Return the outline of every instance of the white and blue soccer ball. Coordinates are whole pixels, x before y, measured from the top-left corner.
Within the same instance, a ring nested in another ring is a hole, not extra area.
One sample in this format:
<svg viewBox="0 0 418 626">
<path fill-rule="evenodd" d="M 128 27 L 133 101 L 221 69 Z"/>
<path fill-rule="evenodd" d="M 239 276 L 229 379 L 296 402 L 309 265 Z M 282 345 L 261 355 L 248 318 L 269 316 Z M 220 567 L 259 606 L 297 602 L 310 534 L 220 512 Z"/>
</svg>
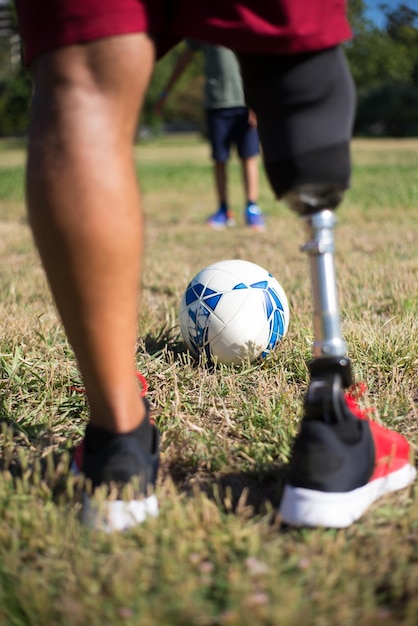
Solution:
<svg viewBox="0 0 418 626">
<path fill-rule="evenodd" d="M 189 283 L 182 297 L 179 312 L 181 332 L 186 345 L 195 356 L 205 355 L 210 363 L 214 361 L 227 364 L 238 363 L 246 360 L 253 361 L 266 356 L 278 345 L 287 332 L 289 323 L 289 304 L 284 290 L 277 280 L 266 270 L 256 264 L 243 260 L 225 260 L 211 265 L 200 271 Z"/>
</svg>

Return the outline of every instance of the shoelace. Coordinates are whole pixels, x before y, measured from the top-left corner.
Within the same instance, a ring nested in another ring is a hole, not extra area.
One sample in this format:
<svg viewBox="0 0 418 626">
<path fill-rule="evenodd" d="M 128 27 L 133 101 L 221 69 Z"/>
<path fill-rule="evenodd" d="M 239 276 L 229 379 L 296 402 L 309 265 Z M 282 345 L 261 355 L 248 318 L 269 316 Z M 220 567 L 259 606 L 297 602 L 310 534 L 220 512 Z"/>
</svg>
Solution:
<svg viewBox="0 0 418 626">
<path fill-rule="evenodd" d="M 146 379 L 140 372 L 136 372 L 136 376 L 139 381 L 141 384 L 141 397 L 145 397 L 147 393 L 148 389 L 148 383 Z"/>
</svg>

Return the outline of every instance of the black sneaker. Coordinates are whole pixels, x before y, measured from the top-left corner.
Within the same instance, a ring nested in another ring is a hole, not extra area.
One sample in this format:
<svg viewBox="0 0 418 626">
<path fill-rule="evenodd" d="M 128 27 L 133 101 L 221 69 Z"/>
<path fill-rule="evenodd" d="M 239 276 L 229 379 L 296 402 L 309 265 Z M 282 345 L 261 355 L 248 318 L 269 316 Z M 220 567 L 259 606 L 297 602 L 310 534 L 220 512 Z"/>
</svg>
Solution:
<svg viewBox="0 0 418 626">
<path fill-rule="evenodd" d="M 159 462 L 159 434 L 157 428 L 149 419 L 147 404 L 146 428 L 148 432 L 149 445 L 144 446 L 138 432 L 142 425 L 132 433 L 112 435 L 106 434 L 108 441 L 95 452 L 89 451 L 90 424 L 86 429 L 86 436 L 77 448 L 73 456 L 72 471 L 76 474 L 83 474 L 86 480 L 86 486 L 83 493 L 82 522 L 90 528 L 99 529 L 108 532 L 125 530 L 143 522 L 148 517 L 156 517 L 158 513 L 158 502 L 154 492 Z M 96 488 L 105 486 L 105 494 L 102 500 L 95 494 Z"/>
<path fill-rule="evenodd" d="M 317 419 L 303 419 L 301 430 L 295 441 L 290 463 L 288 482 L 285 487 L 279 510 L 283 523 L 296 526 L 340 528 L 347 527 L 360 518 L 370 505 L 384 494 L 405 488 L 415 479 L 416 471 L 411 461 L 411 447 L 403 436 L 387 429 L 368 419 L 368 412 L 360 409 L 353 394 L 341 395 L 341 419 L 331 424 Z"/>
</svg>

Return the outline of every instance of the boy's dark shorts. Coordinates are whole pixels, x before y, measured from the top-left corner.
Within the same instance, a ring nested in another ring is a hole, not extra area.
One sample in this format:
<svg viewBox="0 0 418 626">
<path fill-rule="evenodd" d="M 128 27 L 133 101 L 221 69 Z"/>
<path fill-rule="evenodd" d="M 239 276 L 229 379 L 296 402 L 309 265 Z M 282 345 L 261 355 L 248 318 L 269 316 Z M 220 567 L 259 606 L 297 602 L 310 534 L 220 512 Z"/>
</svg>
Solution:
<svg viewBox="0 0 418 626">
<path fill-rule="evenodd" d="M 146 32 L 155 37 L 159 56 L 185 37 L 226 46 L 240 52 L 250 52 L 276 54 L 292 54 L 323 49 L 334 46 L 349 38 L 351 34 L 345 13 L 345 0 L 249 0 L 15 0 L 26 59 L 28 65 L 38 56 L 61 47 L 89 42 L 102 38 L 132 33 Z"/>
<path fill-rule="evenodd" d="M 212 148 L 212 157 L 215 161 L 224 163 L 229 160 L 231 146 L 235 146 L 238 154 L 241 159 L 246 159 L 255 156 L 259 153 L 259 144 L 258 133 L 256 127 L 250 125 L 248 121 L 248 109 L 245 107 L 227 108 L 211 109 L 207 110 L 208 135 Z"/>
</svg>

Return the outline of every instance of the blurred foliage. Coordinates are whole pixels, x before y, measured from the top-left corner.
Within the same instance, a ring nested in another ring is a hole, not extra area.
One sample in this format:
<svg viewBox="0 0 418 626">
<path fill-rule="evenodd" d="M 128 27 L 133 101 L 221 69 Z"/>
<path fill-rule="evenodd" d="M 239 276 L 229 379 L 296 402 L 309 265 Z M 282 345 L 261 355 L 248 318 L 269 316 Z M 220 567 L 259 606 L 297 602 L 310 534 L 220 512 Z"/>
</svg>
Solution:
<svg viewBox="0 0 418 626">
<path fill-rule="evenodd" d="M 379 27 L 367 17 L 367 0 L 348 0 L 349 17 L 354 33 L 353 39 L 345 44 L 345 49 L 357 88 L 358 104 L 355 133 L 363 135 L 411 136 L 418 135 L 417 121 L 418 97 L 418 12 L 400 2 L 396 7 L 381 4 L 385 20 L 383 26 Z M 148 132 L 157 133 L 168 125 L 179 129 L 196 128 L 204 132 L 205 120 L 203 108 L 203 54 L 198 53 L 171 93 L 161 118 L 155 114 L 155 104 L 185 44 L 181 43 L 165 55 L 157 64 L 145 101 L 141 124 Z M 5 38 L 0 39 L 0 136 L 24 134 L 27 130 L 31 83 L 29 71 L 21 65 L 10 63 L 10 42 Z M 17 33 L 17 24 L 14 5 L 11 4 L 12 33 Z"/>
<path fill-rule="evenodd" d="M 9 8 L 10 14 L 10 36 L 0 38 L 0 136 L 22 135 L 26 134 L 29 116 L 29 106 L 32 87 L 31 79 L 28 69 L 13 56 L 22 56 L 18 36 L 18 28 L 16 12 L 14 3 L 11 3 Z"/>
<path fill-rule="evenodd" d="M 404 83 L 388 82 L 366 91 L 359 97 L 356 120 L 356 133 L 370 136 L 410 137 L 418 135 L 418 85 L 412 85 Z"/>
<path fill-rule="evenodd" d="M 381 5 L 385 16 L 385 24 L 383 28 L 379 28 L 366 17 L 367 3 L 363 0 L 349 0 L 348 4 L 350 21 L 354 34 L 353 39 L 346 44 L 346 52 L 355 81 L 358 89 L 370 88 L 388 81 L 411 83 L 413 79 L 415 69 L 418 65 L 418 36 L 417 21 L 418 13 L 401 4 L 395 9 L 391 8 L 386 5 Z"/>
<path fill-rule="evenodd" d="M 27 130 L 29 114 L 29 105 L 32 86 L 30 76 L 28 72 L 20 67 L 19 70 L 8 76 L 5 80 L 0 83 L 0 135 L 5 136 L 22 135 L 26 134 Z"/>
<path fill-rule="evenodd" d="M 204 65 L 202 53 L 196 53 L 189 66 L 179 80 L 167 100 L 162 120 L 155 115 L 154 108 L 159 96 L 165 85 L 184 48 L 185 44 L 181 43 L 169 52 L 157 62 L 154 73 L 147 95 L 143 112 L 142 123 L 157 128 L 163 124 L 184 124 L 203 129 L 205 123 L 203 109 Z"/>
<path fill-rule="evenodd" d="M 390 136 L 398 137 L 418 135 L 417 113 L 418 109 L 418 12 L 401 3 L 395 8 L 382 4 L 385 20 L 384 26 L 380 28 L 366 18 L 367 3 L 362 0 L 349 0 L 349 15 L 355 36 L 346 46 L 346 52 L 356 85 L 358 94 L 358 102 L 355 129 L 355 134 Z"/>
</svg>

